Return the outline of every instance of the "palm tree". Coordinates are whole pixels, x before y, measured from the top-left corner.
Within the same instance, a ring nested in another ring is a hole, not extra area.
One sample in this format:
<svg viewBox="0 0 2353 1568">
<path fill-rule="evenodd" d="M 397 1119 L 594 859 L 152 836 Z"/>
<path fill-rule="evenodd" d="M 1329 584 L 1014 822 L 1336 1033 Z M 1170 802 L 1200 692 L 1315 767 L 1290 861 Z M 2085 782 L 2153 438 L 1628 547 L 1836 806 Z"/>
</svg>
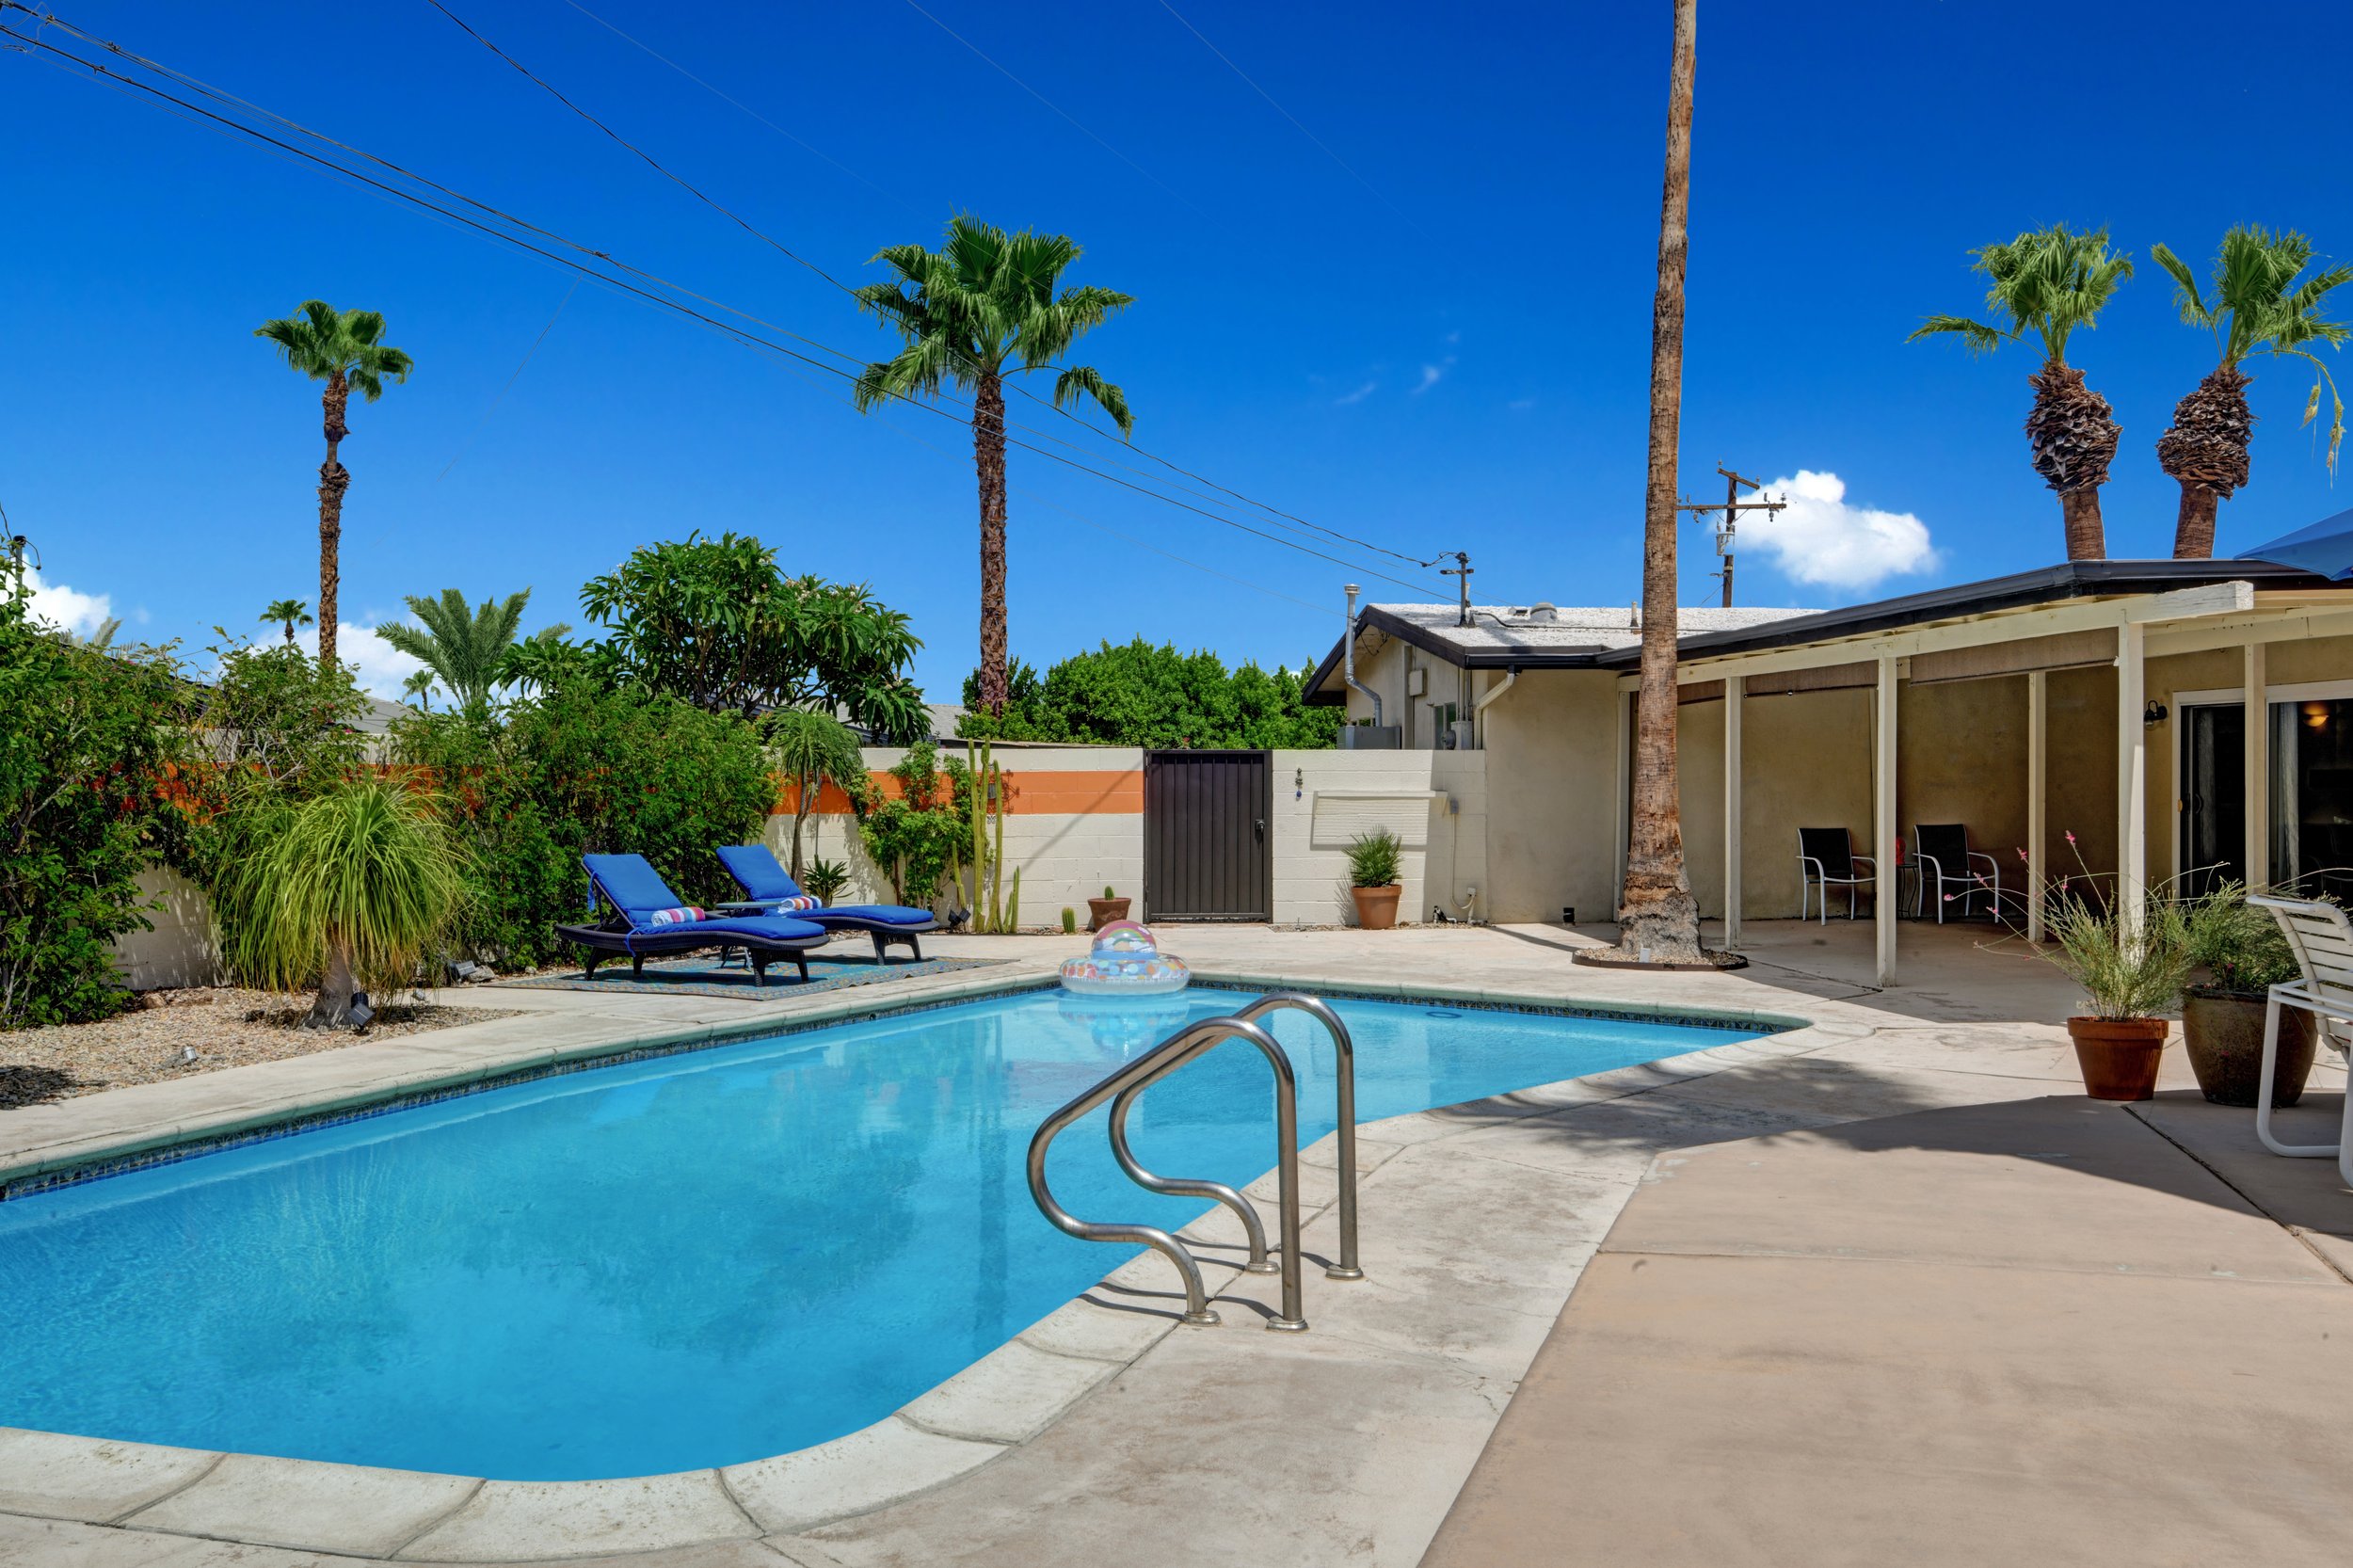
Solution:
<svg viewBox="0 0 2353 1568">
<path fill-rule="evenodd" d="M 324 435 L 328 446 L 318 487 L 320 544 L 319 658 L 322 667 L 332 667 L 336 655 L 341 513 L 350 476 L 338 458 L 339 444 L 349 433 L 345 418 L 349 392 L 356 388 L 370 403 L 381 397 L 386 377 L 404 382 L 414 366 L 408 354 L 379 343 L 386 325 L 380 312 L 363 311 L 340 312 L 316 299 L 304 302 L 297 315 L 264 322 L 254 334 L 274 343 L 288 366 L 327 386 L 322 395 Z"/>
<path fill-rule="evenodd" d="M 807 709 L 792 709 L 776 711 L 766 719 L 763 728 L 774 766 L 793 782 L 796 793 L 792 842 L 791 873 L 797 881 L 803 872 L 802 827 L 814 807 L 821 788 L 827 780 L 851 792 L 865 779 L 865 765 L 856 736 L 830 712 Z"/>
<path fill-rule="evenodd" d="M 282 624 L 286 642 L 290 647 L 294 642 L 297 626 L 313 624 L 306 602 L 289 598 L 271 602 L 258 617 L 264 624 Z"/>
<path fill-rule="evenodd" d="M 430 712 L 430 695 L 437 688 L 434 674 L 431 670 L 421 669 L 411 673 L 403 683 L 404 694 L 416 700 L 424 712 Z"/>
<path fill-rule="evenodd" d="M 2219 362 L 2176 408 L 2173 422 L 2155 445 L 2161 465 L 2182 487 L 2174 556 L 2200 560 L 2212 556 L 2218 504 L 2248 481 L 2252 418 L 2245 392 L 2251 379 L 2239 366 L 2251 354 L 2291 355 L 2311 360 L 2320 373 L 2307 404 L 2305 424 L 2316 416 L 2324 384 L 2335 406 L 2327 461 L 2332 472 L 2345 429 L 2345 405 L 2327 368 L 2303 344 L 2341 344 L 2353 328 L 2321 317 L 2323 296 L 2353 278 L 2353 265 L 2327 269 L 2297 284 L 2297 279 L 2314 256 L 2313 246 L 2301 233 L 2238 225 L 2226 232 L 2214 266 L 2212 298 L 2202 296 L 2193 271 L 2164 245 L 2153 246 L 2151 256 L 2176 280 L 2175 300 L 2185 322 L 2211 331 L 2219 350 Z"/>
<path fill-rule="evenodd" d="M 1053 293 L 1061 273 L 1082 253 L 1071 238 L 1025 231 L 1016 235 L 961 215 L 947 225 L 945 245 L 936 253 L 915 244 L 887 248 L 871 260 L 887 263 L 900 276 L 857 290 L 858 303 L 899 331 L 906 345 L 893 360 L 869 365 L 853 389 L 857 408 L 868 411 L 894 398 L 936 394 L 944 382 L 972 390 L 974 451 L 979 485 L 981 555 L 980 701 L 993 713 L 1001 712 L 1007 696 L 1005 376 L 1053 367 L 1078 339 L 1132 302 L 1130 296 L 1086 285 Z M 1051 395 L 1057 408 L 1092 398 L 1126 436 L 1133 424 L 1123 392 L 1091 366 L 1060 367 Z"/>
<path fill-rule="evenodd" d="M 391 623 L 377 628 L 376 634 L 393 648 L 423 662 L 459 706 L 477 707 L 488 703 L 491 691 L 511 681 L 506 660 L 531 591 L 527 588 L 502 600 L 488 600 L 472 610 L 458 588 L 448 588 L 436 600 L 409 597 L 406 600 L 424 629 Z M 536 634 L 542 639 L 561 638 L 570 628 L 560 623 Z"/>
<path fill-rule="evenodd" d="M 1691 962 L 1700 960 L 1697 905 L 1689 888 L 1680 830 L 1676 723 L 1677 607 L 1676 495 L 1696 38 L 1696 0 L 1675 0 L 1666 155 L 1655 297 L 1647 486 L 1644 525 L 1642 632 L 1628 849 L 1619 921 L 1622 951 L 1658 961 Z"/>
<path fill-rule="evenodd" d="M 2068 559 L 2101 559 L 2106 554 L 2098 488 L 2105 483 L 2121 432 L 2106 400 L 2087 388 L 2082 372 L 2065 362 L 2065 346 L 2074 328 L 2090 328 L 2118 284 L 2133 271 L 2127 255 L 2108 252 L 2105 229 L 2077 234 L 2058 224 L 1975 250 L 1973 267 L 1990 278 L 1986 307 L 2009 318 L 2007 328 L 1962 316 L 1930 315 L 1906 341 L 1942 334 L 1960 335 L 1972 352 L 1987 352 L 2033 329 L 2041 340 L 2047 359 L 2041 371 L 2028 376 L 2036 400 L 2025 424 L 2034 468 L 2060 497 Z"/>
</svg>

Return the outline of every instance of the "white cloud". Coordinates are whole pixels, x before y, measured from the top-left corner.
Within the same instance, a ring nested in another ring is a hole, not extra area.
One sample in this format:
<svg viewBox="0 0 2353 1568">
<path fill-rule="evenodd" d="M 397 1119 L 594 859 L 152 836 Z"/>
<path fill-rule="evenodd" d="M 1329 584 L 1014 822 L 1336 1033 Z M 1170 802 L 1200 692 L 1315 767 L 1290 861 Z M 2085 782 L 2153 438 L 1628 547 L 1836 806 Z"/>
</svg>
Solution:
<svg viewBox="0 0 2353 1568">
<path fill-rule="evenodd" d="M 1418 395 L 1436 384 L 1443 377 L 1444 372 L 1442 367 L 1436 364 L 1425 363 L 1420 367 L 1421 376 L 1420 381 L 1413 390 L 1414 394 Z"/>
<path fill-rule="evenodd" d="M 1858 590 L 1872 587 L 1888 577 L 1928 571 L 1939 563 L 1928 525 L 1913 514 L 1890 512 L 1847 504 L 1845 483 L 1835 473 L 1801 470 L 1793 477 L 1775 479 L 1764 492 L 1778 499 L 1785 494 L 1788 506 L 1779 513 L 1742 513 L 1737 533 L 1741 545 L 1769 551 L 1773 567 L 1797 583 Z"/>
<path fill-rule="evenodd" d="M 410 674 L 423 667 L 422 662 L 393 648 L 371 629 L 338 620 L 337 661 L 350 670 L 358 686 L 371 695 L 397 701 L 403 699 L 403 683 Z M 299 629 L 296 641 L 314 657 L 317 649 L 316 627 Z M 266 647 L 282 642 L 282 632 L 277 637 L 258 637 L 252 646 Z"/>
<path fill-rule="evenodd" d="M 81 636 L 91 635 L 111 617 L 110 596 L 87 594 L 64 584 L 45 583 L 38 569 L 27 569 L 26 580 L 30 589 L 30 616 Z"/>
<path fill-rule="evenodd" d="M 1378 381 L 1368 380 L 1351 392 L 1340 396 L 1335 400 L 1337 406 L 1349 406 L 1362 402 L 1377 389 Z"/>
</svg>

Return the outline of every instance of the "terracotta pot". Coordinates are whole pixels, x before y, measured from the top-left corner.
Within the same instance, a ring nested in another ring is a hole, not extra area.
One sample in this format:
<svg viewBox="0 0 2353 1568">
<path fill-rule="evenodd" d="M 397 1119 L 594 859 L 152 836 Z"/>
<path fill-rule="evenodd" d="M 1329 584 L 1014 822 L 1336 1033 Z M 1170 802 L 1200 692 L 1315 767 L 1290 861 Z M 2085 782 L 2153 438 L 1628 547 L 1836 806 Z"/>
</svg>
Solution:
<svg viewBox="0 0 2353 1568">
<path fill-rule="evenodd" d="M 1386 930 L 1395 926 L 1399 903 L 1401 895 L 1401 885 L 1391 884 L 1378 887 L 1354 887 L 1352 890 L 1360 927 L 1369 930 Z"/>
<path fill-rule="evenodd" d="M 2185 992 L 2182 1031 L 2187 1056 L 2206 1099 L 2217 1104 L 2251 1108 L 2258 1103 L 2265 1001 L 2263 992 L 2237 992 L 2199 985 Z M 2316 1039 L 2311 1015 L 2298 1009 L 2281 1008 L 2279 1054 L 2272 1102 L 2275 1109 L 2297 1104 L 2315 1055 Z"/>
<path fill-rule="evenodd" d="M 1089 931 L 1098 931 L 1107 924 L 1128 919 L 1131 900 L 1127 897 L 1091 898 L 1087 900 L 1090 911 Z"/>
<path fill-rule="evenodd" d="M 2093 1017 L 2070 1017 L 2066 1024 L 2074 1047 L 2087 1095 L 2095 1099 L 2128 1101 L 2150 1099 L 2153 1096 L 2161 1055 L 2170 1025 L 2163 1018 L 2104 1019 Z"/>
</svg>

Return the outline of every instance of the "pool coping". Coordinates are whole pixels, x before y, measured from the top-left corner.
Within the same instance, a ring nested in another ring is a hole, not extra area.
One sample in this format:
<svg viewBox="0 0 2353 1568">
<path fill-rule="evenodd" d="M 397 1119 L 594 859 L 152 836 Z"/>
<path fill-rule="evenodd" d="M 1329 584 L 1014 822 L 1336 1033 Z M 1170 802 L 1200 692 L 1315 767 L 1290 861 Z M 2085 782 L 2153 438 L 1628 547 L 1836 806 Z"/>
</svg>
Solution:
<svg viewBox="0 0 2353 1568">
<path fill-rule="evenodd" d="M 0 1427 L 0 1511 L 156 1533 L 408 1561 L 495 1562 L 661 1550 L 794 1533 L 872 1512 L 952 1482 L 1032 1439 L 1180 1327 L 1172 1313 L 1137 1311 L 1124 1297 L 1166 1293 L 1167 1263 L 1151 1253 L 1132 1259 L 945 1381 L 869 1427 L 820 1445 L 739 1464 L 618 1480 L 522 1482 L 199 1450 Z M 1359 1125 L 1360 1154 L 1366 1172 L 1403 1146 L 1800 1054 L 1875 1032 L 1869 1024 L 1736 1008 L 1656 1007 L 1456 987 L 1320 983 L 1218 970 L 1196 976 L 1205 984 L 1242 990 L 1310 989 L 1318 994 L 1657 1021 L 1766 1028 L 1769 1032 L 1663 1059 Z M 508 1071 L 474 1066 L 423 1075 L 446 1081 L 379 1082 L 289 1114 L 278 1107 L 276 1125 L 300 1131 L 323 1116 L 376 1114 L 426 1098 L 539 1075 L 1050 987 L 1051 973 L 944 984 L 913 998 L 873 999 L 728 1023 L 649 1031 L 563 1049 L 518 1051 Z M 117 1156 L 180 1158 L 221 1136 L 276 1136 L 249 1114 L 229 1131 L 208 1123 L 153 1130 Z M 1239 1239 L 1230 1215 L 1214 1206 L 1183 1231 L 1210 1246 Z M 1303 1164 L 1330 1169 L 1335 1140 L 1329 1135 L 1303 1152 Z M 49 1158 L 48 1171 L 105 1160 L 86 1148 Z"/>
</svg>

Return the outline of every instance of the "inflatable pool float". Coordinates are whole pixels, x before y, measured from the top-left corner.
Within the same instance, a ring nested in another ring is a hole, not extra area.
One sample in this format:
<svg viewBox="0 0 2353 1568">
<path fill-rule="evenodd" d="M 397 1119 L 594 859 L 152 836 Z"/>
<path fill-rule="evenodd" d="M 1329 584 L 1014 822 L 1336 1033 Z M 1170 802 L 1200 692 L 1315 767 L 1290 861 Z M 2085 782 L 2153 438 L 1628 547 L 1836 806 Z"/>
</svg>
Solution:
<svg viewBox="0 0 2353 1568">
<path fill-rule="evenodd" d="M 1067 991 L 1091 996 L 1143 996 L 1169 994 L 1185 988 L 1191 973 L 1182 960 L 1161 953 L 1150 930 L 1133 920 L 1120 920 L 1109 923 L 1096 932 L 1089 955 L 1065 961 L 1061 968 L 1061 984 Z"/>
</svg>

